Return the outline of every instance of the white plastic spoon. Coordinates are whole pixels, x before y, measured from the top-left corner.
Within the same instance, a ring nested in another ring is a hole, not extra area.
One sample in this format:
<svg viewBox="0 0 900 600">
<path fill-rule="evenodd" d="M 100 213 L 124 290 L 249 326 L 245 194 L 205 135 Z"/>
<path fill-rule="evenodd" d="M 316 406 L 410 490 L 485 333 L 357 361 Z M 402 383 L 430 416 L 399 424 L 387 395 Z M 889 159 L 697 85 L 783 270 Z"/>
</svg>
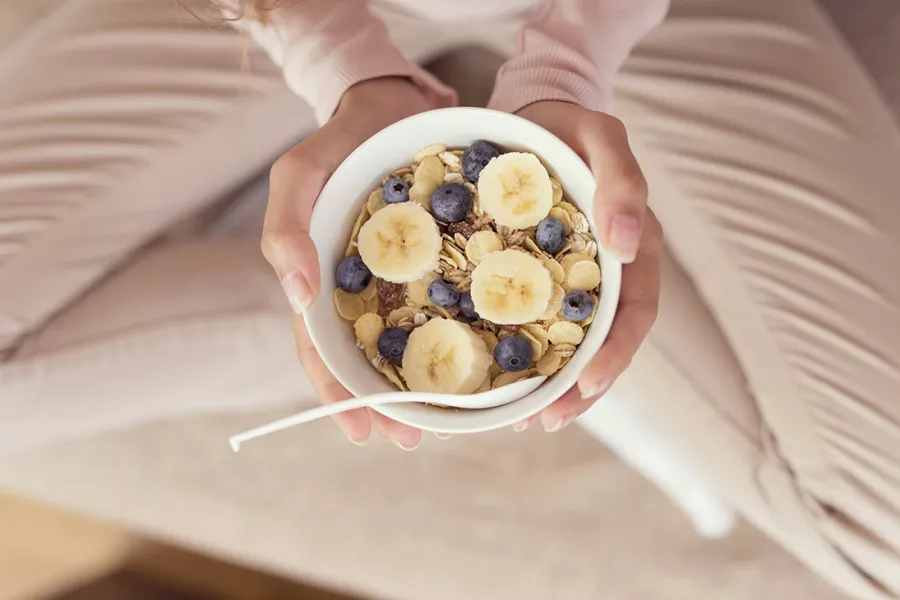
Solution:
<svg viewBox="0 0 900 600">
<path fill-rule="evenodd" d="M 540 376 L 526 379 L 489 391 L 472 395 L 458 395 L 406 392 L 397 392 L 377 394 L 361 398 L 353 398 L 327 405 L 318 406 L 235 435 L 229 439 L 232 450 L 238 452 L 243 442 L 349 410 L 393 403 L 409 403 L 414 402 L 466 409 L 483 409 L 504 405 L 525 397 L 539 387 L 548 378 Z"/>
</svg>

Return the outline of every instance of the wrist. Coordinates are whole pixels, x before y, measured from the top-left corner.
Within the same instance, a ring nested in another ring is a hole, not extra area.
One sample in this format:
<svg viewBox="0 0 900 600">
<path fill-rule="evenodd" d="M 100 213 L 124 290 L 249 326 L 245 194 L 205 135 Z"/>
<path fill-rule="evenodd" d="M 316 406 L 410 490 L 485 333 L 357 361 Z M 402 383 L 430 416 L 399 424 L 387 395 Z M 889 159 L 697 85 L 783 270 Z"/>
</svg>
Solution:
<svg viewBox="0 0 900 600">
<path fill-rule="evenodd" d="M 407 77 L 391 76 L 366 80 L 355 84 L 346 91 L 333 118 L 341 120 L 350 119 L 358 122 L 361 118 L 370 125 L 379 129 L 411 115 L 428 110 L 434 107 L 420 87 Z"/>
<path fill-rule="evenodd" d="M 578 115 L 588 110 L 578 104 L 563 100 L 541 100 L 526 105 L 518 110 L 515 114 L 530 119 L 532 115 L 539 115 L 544 116 L 549 115 L 562 118 L 572 118 L 573 115 Z"/>
<path fill-rule="evenodd" d="M 591 119 L 598 113 L 574 103 L 562 100 L 544 100 L 529 104 L 517 111 L 515 114 L 536 123 L 565 139 L 577 139 L 584 128 L 589 126 Z"/>
</svg>

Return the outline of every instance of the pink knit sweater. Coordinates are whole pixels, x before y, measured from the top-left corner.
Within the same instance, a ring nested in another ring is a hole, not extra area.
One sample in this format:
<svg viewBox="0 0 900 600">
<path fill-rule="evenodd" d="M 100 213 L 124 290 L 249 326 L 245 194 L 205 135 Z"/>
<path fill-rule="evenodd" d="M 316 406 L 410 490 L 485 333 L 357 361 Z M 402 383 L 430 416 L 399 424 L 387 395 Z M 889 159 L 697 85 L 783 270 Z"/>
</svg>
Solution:
<svg viewBox="0 0 900 600">
<path fill-rule="evenodd" d="M 529 10 L 528 19 L 521 33 L 518 51 L 500 70 L 490 107 L 514 113 L 532 102 L 551 99 L 573 102 L 595 110 L 608 110 L 611 97 L 610 81 L 636 42 L 664 17 L 670 0 L 453 0 L 453 13 L 471 18 L 500 18 Z M 367 0 L 282 0 L 275 9 L 266 12 L 263 21 L 246 16 L 241 23 L 283 68 L 289 87 L 314 107 L 318 119 L 323 122 L 331 116 L 345 91 L 355 83 L 380 76 L 406 76 L 437 95 L 441 104 L 452 105 L 456 100 L 455 93 L 417 66 L 406 61 L 390 39 L 384 26 L 369 10 Z M 414 15 L 427 19 L 428 9 L 436 0 L 383 0 Z M 465 23 L 455 23 L 447 26 L 460 27 Z"/>
</svg>

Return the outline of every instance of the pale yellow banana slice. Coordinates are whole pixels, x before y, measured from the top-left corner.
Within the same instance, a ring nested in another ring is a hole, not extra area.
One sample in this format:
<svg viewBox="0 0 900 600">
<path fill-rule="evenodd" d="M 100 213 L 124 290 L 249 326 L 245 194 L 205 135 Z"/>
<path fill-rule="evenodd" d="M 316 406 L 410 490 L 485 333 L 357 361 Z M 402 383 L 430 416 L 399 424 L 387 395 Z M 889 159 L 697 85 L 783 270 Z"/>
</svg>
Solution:
<svg viewBox="0 0 900 600">
<path fill-rule="evenodd" d="M 548 172 L 537 157 L 530 153 L 506 153 L 492 159 L 480 174 L 478 182 L 478 195 L 481 209 L 489 214 L 498 224 L 517 229 L 523 229 L 537 225 L 542 219 L 546 217 L 553 206 L 554 192 Z"/>
<path fill-rule="evenodd" d="M 525 324 L 536 320 L 544 313 L 553 294 L 553 281 L 550 273 L 544 265 L 542 261 L 529 254 L 515 250 L 506 250 L 486 255 L 472 273 L 471 293 L 476 310 L 481 317 L 498 324 Z"/>
<path fill-rule="evenodd" d="M 481 386 L 488 374 L 492 359 L 483 340 L 468 325 L 454 320 L 434 318 L 411 332 L 403 358 L 402 368 L 409 391 L 451 394 L 471 394 Z"/>
<path fill-rule="evenodd" d="M 373 274 L 391 283 L 405 283 L 418 280 L 437 268 L 442 245 L 442 241 L 437 225 L 431 215 L 419 205 L 412 201 L 387 206 L 377 211 L 362 227 L 359 233 L 358 248 L 363 261 Z"/>
</svg>

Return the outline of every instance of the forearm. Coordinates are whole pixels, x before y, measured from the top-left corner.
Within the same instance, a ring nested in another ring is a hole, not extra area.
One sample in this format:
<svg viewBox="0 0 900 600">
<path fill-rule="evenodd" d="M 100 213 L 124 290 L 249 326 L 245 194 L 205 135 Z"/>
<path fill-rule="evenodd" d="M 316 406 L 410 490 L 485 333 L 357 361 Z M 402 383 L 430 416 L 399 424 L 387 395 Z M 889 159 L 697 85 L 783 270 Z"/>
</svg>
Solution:
<svg viewBox="0 0 900 600">
<path fill-rule="evenodd" d="M 392 43 L 384 26 L 369 10 L 366 0 L 294 0 L 272 3 L 271 8 L 259 9 L 256 14 L 240 14 L 237 8 L 238 0 L 227 0 L 225 12 L 236 26 L 249 32 L 283 70 L 286 81 L 291 90 L 311 104 L 320 123 L 330 119 L 345 92 L 356 83 L 381 77 L 395 76 L 408 78 L 420 87 L 434 106 L 453 105 L 456 101 L 455 93 L 416 65 L 409 63 Z"/>
<path fill-rule="evenodd" d="M 572 102 L 594 110 L 610 111 L 612 98 L 611 81 L 636 43 L 662 20 L 668 8 L 669 0 L 545 0 L 528 21 L 521 33 L 519 51 L 500 70 L 490 106 L 508 112 L 515 112 L 532 103 L 543 100 L 558 100 Z"/>
</svg>

